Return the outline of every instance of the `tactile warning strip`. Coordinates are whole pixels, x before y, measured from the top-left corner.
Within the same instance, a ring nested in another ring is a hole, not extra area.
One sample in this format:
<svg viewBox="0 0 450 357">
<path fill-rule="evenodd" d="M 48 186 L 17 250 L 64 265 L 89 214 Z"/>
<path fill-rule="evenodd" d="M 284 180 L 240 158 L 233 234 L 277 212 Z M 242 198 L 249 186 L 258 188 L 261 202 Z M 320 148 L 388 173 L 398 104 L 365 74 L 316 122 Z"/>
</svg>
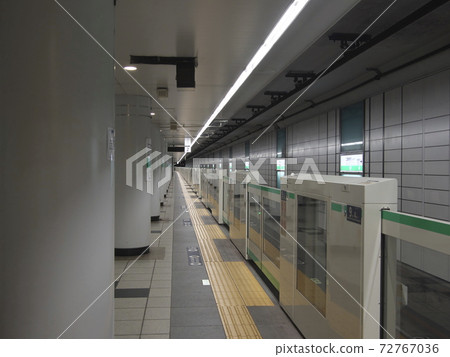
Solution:
<svg viewBox="0 0 450 357">
<path fill-rule="evenodd" d="M 266 293 L 243 262 L 224 262 L 245 303 L 246 306 L 273 306 L 273 303 Z"/>
<path fill-rule="evenodd" d="M 244 263 L 238 264 L 228 264 L 231 262 L 223 262 L 222 258 L 214 242 L 214 239 L 226 239 L 225 235 L 217 225 L 204 225 L 199 214 L 204 214 L 208 211 L 196 207 L 179 175 L 183 192 L 186 200 L 186 204 L 190 207 L 189 211 L 193 225 L 199 244 L 212 288 L 227 337 L 231 339 L 246 338 L 261 338 L 260 334 L 246 306 L 246 305 L 253 306 L 260 304 L 264 306 L 272 306 L 273 304 L 267 295 Z M 240 269 L 244 272 L 236 271 Z M 254 293 L 254 298 L 250 295 Z M 261 291 L 264 296 L 261 296 Z"/>
<path fill-rule="evenodd" d="M 248 310 L 245 306 L 219 306 L 219 313 L 223 322 L 226 334 L 228 338 L 239 339 L 247 339 L 245 338 L 260 339 L 261 336 Z"/>
</svg>

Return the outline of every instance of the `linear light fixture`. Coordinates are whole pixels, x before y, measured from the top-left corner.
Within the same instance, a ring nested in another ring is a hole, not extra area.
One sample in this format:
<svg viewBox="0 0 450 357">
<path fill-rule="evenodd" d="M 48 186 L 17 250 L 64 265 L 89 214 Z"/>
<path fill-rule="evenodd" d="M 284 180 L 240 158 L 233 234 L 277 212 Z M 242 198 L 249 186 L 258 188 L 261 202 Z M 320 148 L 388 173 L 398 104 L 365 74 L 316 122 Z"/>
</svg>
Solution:
<svg viewBox="0 0 450 357">
<path fill-rule="evenodd" d="M 359 145 L 363 144 L 363 141 L 359 141 L 357 142 L 353 142 L 349 143 L 341 144 L 342 147 L 348 146 Z"/>
<path fill-rule="evenodd" d="M 275 44 L 303 9 L 310 0 L 295 0 L 289 7 L 267 37 L 262 45 L 255 54 L 241 74 L 222 100 L 195 138 L 191 144 L 191 149 L 203 133 L 222 110 L 237 91 Z"/>
<path fill-rule="evenodd" d="M 133 71 L 137 70 L 137 67 L 133 66 L 129 65 L 131 66 L 125 66 L 124 69 L 128 71 Z"/>
<path fill-rule="evenodd" d="M 187 153 L 186 151 L 182 156 L 177 162 L 178 165 L 186 155 Z"/>
</svg>

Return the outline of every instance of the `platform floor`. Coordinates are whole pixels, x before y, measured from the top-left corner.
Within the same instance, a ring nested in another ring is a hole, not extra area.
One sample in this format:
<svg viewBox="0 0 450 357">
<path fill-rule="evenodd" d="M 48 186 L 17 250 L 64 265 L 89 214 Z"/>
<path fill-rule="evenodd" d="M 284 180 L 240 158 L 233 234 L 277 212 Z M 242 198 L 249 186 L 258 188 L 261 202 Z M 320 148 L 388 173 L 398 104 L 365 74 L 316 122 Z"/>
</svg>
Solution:
<svg viewBox="0 0 450 357">
<path fill-rule="evenodd" d="M 152 222 L 150 253 L 137 257 L 115 257 L 115 272 L 116 278 L 120 276 L 115 288 L 115 338 L 172 338 L 176 339 L 233 338 L 264 338 L 268 339 L 287 338 L 303 338 L 280 307 L 277 300 L 248 262 L 246 262 L 231 242 L 226 229 L 218 224 L 196 196 L 179 176 L 175 174 L 161 212 L 161 221 Z"/>
</svg>

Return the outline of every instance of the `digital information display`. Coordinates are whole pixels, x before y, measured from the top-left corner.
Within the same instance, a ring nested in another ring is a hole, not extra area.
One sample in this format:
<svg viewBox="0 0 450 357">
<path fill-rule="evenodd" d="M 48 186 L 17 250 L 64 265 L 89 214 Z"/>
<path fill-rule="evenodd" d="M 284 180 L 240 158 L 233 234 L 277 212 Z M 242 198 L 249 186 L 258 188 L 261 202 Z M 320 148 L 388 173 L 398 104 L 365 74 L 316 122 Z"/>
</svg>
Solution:
<svg viewBox="0 0 450 357">
<path fill-rule="evenodd" d="M 286 167 L 285 163 L 285 159 L 277 159 L 276 162 L 276 170 L 279 171 L 285 171 Z"/>
<path fill-rule="evenodd" d="M 363 155 L 362 153 L 360 154 L 341 154 L 341 158 L 340 169 L 341 172 L 354 173 L 362 173 L 363 171 Z"/>
</svg>

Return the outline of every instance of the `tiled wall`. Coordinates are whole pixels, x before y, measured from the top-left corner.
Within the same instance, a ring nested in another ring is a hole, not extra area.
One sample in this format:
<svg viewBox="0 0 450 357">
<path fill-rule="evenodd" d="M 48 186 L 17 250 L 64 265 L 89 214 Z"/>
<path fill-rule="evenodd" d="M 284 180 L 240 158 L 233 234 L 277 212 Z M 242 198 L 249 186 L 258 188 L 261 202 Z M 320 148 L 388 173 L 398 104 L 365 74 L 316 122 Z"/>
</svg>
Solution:
<svg viewBox="0 0 450 357">
<path fill-rule="evenodd" d="M 404 85 L 386 92 L 365 99 L 365 176 L 382 177 L 392 177 L 398 179 L 398 207 L 400 211 L 443 220 L 450 220 L 450 179 L 449 163 L 450 156 L 450 71 L 446 71 Z M 313 158 L 321 173 L 332 175 L 339 173 L 339 108 L 291 125 L 287 127 L 287 157 L 297 158 L 298 165 L 288 165 L 288 173 L 299 171 L 305 158 Z M 254 164 L 259 158 L 276 158 L 276 132 L 271 130 L 250 147 L 250 158 Z M 276 176 L 275 167 L 266 160 L 260 171 L 270 186 L 276 186 Z M 233 145 L 233 157 L 244 157 L 244 143 Z M 228 157 L 228 148 L 222 148 L 223 158 Z"/>
<path fill-rule="evenodd" d="M 337 141 L 339 140 L 338 116 L 335 110 L 330 112 L 320 115 L 290 126 L 287 129 L 287 157 L 297 158 L 297 164 L 288 165 L 288 175 L 292 172 L 299 172 L 306 158 L 312 158 L 322 174 L 327 174 L 334 175 L 338 173 L 338 157 L 336 154 Z"/>
<path fill-rule="evenodd" d="M 450 70 L 430 77 L 416 81 L 382 94 L 366 99 L 366 153 L 366 172 L 368 176 L 381 177 L 393 177 L 398 180 L 399 208 L 402 212 L 421 215 L 428 217 L 446 220 L 450 219 L 449 205 L 450 201 L 449 188 L 450 130 Z"/>
</svg>

